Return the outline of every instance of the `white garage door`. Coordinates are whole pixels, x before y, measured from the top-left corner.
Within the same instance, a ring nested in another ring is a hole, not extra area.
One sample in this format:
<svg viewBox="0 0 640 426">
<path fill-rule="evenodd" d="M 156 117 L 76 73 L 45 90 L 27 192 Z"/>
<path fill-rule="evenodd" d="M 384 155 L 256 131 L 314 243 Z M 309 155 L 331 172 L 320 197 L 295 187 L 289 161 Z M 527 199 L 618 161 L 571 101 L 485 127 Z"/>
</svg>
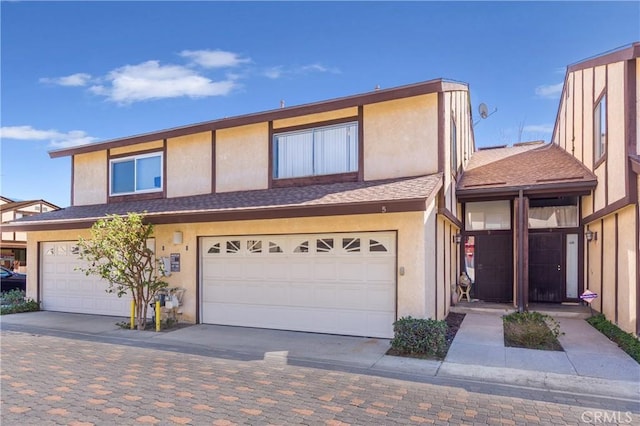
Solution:
<svg viewBox="0 0 640 426">
<path fill-rule="evenodd" d="M 107 283 L 94 276 L 86 276 L 84 272 L 74 269 L 83 263 L 77 256 L 77 245 L 72 242 L 46 242 L 41 244 L 41 282 L 43 309 L 51 311 L 122 316 L 128 316 L 130 312 L 130 297 L 126 295 L 119 298 L 114 294 L 106 293 Z"/>
<path fill-rule="evenodd" d="M 396 238 L 394 232 L 371 232 L 371 233 L 269 236 L 201 237 L 201 322 L 206 323 L 388 338 L 393 337 L 393 324 L 396 314 Z"/>
</svg>

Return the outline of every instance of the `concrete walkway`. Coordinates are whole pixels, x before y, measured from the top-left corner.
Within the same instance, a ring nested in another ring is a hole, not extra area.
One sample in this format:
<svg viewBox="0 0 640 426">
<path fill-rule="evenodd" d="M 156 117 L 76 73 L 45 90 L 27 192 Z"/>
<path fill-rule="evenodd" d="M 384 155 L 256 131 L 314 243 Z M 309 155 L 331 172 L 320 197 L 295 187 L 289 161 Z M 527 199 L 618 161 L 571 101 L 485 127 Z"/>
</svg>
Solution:
<svg viewBox="0 0 640 426">
<path fill-rule="evenodd" d="M 444 362 L 384 355 L 389 348 L 389 340 L 213 325 L 194 325 L 167 332 L 134 331 L 122 329 L 115 324 L 127 319 L 115 317 L 49 312 L 44 311 L 0 316 L 0 325 L 3 331 L 15 331 L 105 342 L 126 345 L 244 360 L 253 360 L 343 369 L 370 374 L 377 374 L 421 380 L 437 377 L 445 379 L 460 379 L 520 386 L 579 394 L 640 400 L 640 365 L 585 321 L 577 318 L 558 318 L 564 335 L 559 338 L 565 352 L 508 348 L 504 346 L 501 313 L 467 313 Z"/>
<path fill-rule="evenodd" d="M 438 376 L 466 378 L 577 393 L 595 393 L 606 395 L 640 399 L 640 365 L 616 345 L 582 319 L 574 318 L 556 318 L 563 333 L 558 339 L 565 351 L 547 351 L 505 347 L 501 315 L 486 313 L 467 313 L 446 358 L 438 372 Z"/>
</svg>

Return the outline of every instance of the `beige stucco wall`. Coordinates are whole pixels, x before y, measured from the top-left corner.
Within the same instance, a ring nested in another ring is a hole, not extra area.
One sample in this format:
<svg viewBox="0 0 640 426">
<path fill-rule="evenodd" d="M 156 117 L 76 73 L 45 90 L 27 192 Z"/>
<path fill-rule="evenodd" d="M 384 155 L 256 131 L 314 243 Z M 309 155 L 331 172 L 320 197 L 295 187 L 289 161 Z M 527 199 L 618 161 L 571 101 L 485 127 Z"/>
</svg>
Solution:
<svg viewBox="0 0 640 426">
<path fill-rule="evenodd" d="M 437 221 L 437 240 L 427 241 L 426 244 L 437 245 L 436 250 L 437 288 L 437 312 L 436 319 L 443 320 L 449 312 L 451 304 L 451 298 L 452 290 L 455 291 L 459 269 L 459 246 L 453 242 L 453 235 L 460 231 L 445 217 L 438 214 Z"/>
<path fill-rule="evenodd" d="M 635 66 L 636 72 L 636 98 L 637 102 L 640 102 L 640 58 L 636 58 L 636 68 Z M 639 125 L 640 120 L 636 119 L 636 153 L 640 154 L 640 123 Z M 636 105 L 636 112 L 640 111 L 640 105 Z"/>
<path fill-rule="evenodd" d="M 174 138 L 167 140 L 167 154 L 166 163 L 167 167 L 166 186 L 168 198 L 201 194 L 211 193 L 213 163 L 212 154 L 212 136 L 210 132 L 205 132 Z"/>
<path fill-rule="evenodd" d="M 636 238 L 639 226 L 636 222 L 637 214 L 636 210 L 639 206 L 629 206 L 619 211 L 618 216 L 618 295 L 618 325 L 627 332 L 635 332 L 636 324 L 636 306 L 637 300 L 636 293 L 637 253 Z"/>
<path fill-rule="evenodd" d="M 438 118 L 438 110 L 437 93 L 373 104 L 364 106 L 364 161 L 365 165 L 364 176 L 365 180 L 370 180 L 430 174 L 438 171 Z"/>
<path fill-rule="evenodd" d="M 583 79 L 583 85 L 584 89 L 583 94 L 583 107 L 581 116 L 583 120 L 583 125 L 582 132 L 584 140 L 583 145 L 583 163 L 591 170 L 593 163 L 593 119 L 594 95 L 591 89 L 593 86 L 593 69 L 586 69 L 582 71 Z"/>
<path fill-rule="evenodd" d="M 184 298 L 183 320 L 191 322 L 196 322 L 196 283 L 198 279 L 198 237 L 222 235 L 274 235 L 296 233 L 315 233 L 385 231 L 396 230 L 398 238 L 398 268 L 403 267 L 405 272 L 402 276 L 397 272 L 397 294 L 398 316 L 434 317 L 435 264 L 435 205 L 432 201 L 427 212 L 395 213 L 290 219 L 284 219 L 185 224 L 159 225 L 155 227 L 156 253 L 157 257 L 167 257 L 172 253 L 179 253 L 181 258 L 181 271 L 172 273 L 167 279 L 171 287 L 183 287 L 187 289 Z M 36 256 L 38 241 L 76 241 L 78 236 L 89 237 L 89 230 L 72 230 L 70 231 L 46 231 L 30 233 L 28 241 L 28 260 L 29 266 L 27 295 L 36 299 L 36 286 L 39 268 Z M 174 231 L 183 231 L 183 245 L 173 245 L 172 239 Z"/>
<path fill-rule="evenodd" d="M 130 153 L 134 154 L 137 152 L 149 150 L 159 150 L 163 148 L 164 142 L 163 140 L 154 141 L 143 143 L 111 149 L 109 153 L 113 156 L 116 155 L 120 155 Z"/>
<path fill-rule="evenodd" d="M 585 259 L 586 273 L 585 289 L 588 289 L 600 295 L 602 294 L 602 289 L 601 270 L 602 266 L 601 259 L 602 246 L 603 242 L 601 223 L 599 220 L 588 225 L 588 229 L 598 235 L 598 239 L 585 244 L 585 250 L 588 254 L 586 261 Z M 593 308 L 602 313 L 602 298 L 599 297 L 592 302 Z"/>
<path fill-rule="evenodd" d="M 338 110 L 325 112 L 321 113 L 311 114 L 303 116 L 277 120 L 272 121 L 274 130 L 281 128 L 315 123 L 348 117 L 354 117 L 358 115 L 358 107 L 351 107 Z"/>
<path fill-rule="evenodd" d="M 458 176 L 456 174 L 457 169 L 461 167 L 464 169 L 475 147 L 471 130 L 472 125 L 469 107 L 469 93 L 465 91 L 455 91 L 453 92 L 445 92 L 442 97 L 443 101 L 444 116 L 443 141 L 444 175 L 443 184 L 445 201 L 445 205 L 439 207 L 444 207 L 448 210 L 456 217 L 461 218 L 458 215 L 458 205 L 455 191 Z M 452 169 L 451 122 L 453 119 L 456 124 L 456 156 L 457 162 Z M 437 156 L 437 152 L 432 155 Z"/>
<path fill-rule="evenodd" d="M 216 132 L 216 162 L 215 166 L 216 178 L 216 192 L 222 192 L 262 189 L 266 189 L 268 185 L 269 154 L 268 127 L 267 123 L 259 123 L 235 128 L 223 129 Z"/>
<path fill-rule="evenodd" d="M 602 255 L 603 262 L 602 266 L 603 272 L 603 281 L 600 296 L 602 303 L 602 311 L 608 319 L 613 319 L 615 312 L 615 274 L 616 270 L 615 257 L 615 251 L 616 247 L 615 238 L 615 224 L 613 216 L 609 216 L 604 219 L 602 232 L 599 237 L 602 241 L 603 254 Z"/>
<path fill-rule="evenodd" d="M 624 67 L 623 61 L 618 63 L 610 64 L 607 68 L 607 135 L 607 156 L 608 174 L 607 178 L 608 188 L 608 202 L 611 203 L 625 197 L 625 180 L 627 176 L 627 166 L 625 128 L 625 124 Z"/>
<path fill-rule="evenodd" d="M 573 92 L 574 96 L 574 100 L 576 107 L 572 119 L 574 124 L 573 128 L 575 129 L 572 133 L 575 139 L 573 145 L 575 159 L 585 162 L 584 157 L 583 146 L 584 142 L 583 121 L 583 116 L 582 111 L 584 99 L 583 90 L 583 72 L 578 72 L 573 74 L 573 80 L 574 88 Z"/>
<path fill-rule="evenodd" d="M 436 305 L 437 301 L 435 298 L 437 281 L 436 268 L 436 252 L 438 244 L 436 228 L 437 212 L 437 206 L 434 200 L 427 208 L 423 215 L 422 232 L 424 238 L 421 245 L 422 247 L 420 258 L 415 259 L 415 266 L 422 265 L 424 277 L 424 290 L 422 294 L 415 292 L 414 296 L 418 300 L 422 300 L 424 312 L 423 316 L 427 318 L 435 318 L 436 314 Z"/>
<path fill-rule="evenodd" d="M 101 151 L 82 154 L 74 155 L 72 159 L 74 163 L 73 174 L 73 205 L 79 206 L 84 205 L 102 204 L 107 202 L 107 196 L 108 186 L 107 181 L 108 163 L 106 151 Z"/>
</svg>

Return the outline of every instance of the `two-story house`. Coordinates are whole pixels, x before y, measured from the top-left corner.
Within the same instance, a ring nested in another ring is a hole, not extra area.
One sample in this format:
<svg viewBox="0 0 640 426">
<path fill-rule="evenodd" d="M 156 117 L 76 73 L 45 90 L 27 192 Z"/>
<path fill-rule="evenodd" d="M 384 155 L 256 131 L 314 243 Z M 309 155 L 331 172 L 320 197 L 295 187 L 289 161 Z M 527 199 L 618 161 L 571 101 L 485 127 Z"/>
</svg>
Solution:
<svg viewBox="0 0 640 426">
<path fill-rule="evenodd" d="M 51 203 L 44 200 L 35 200 L 17 201 L 6 197 L 0 196 L 0 204 L 1 222 L 3 225 L 15 220 L 59 209 L 59 207 Z M 4 231 L 4 229 L 1 234 L 0 251 L 2 265 L 8 268 L 14 267 L 15 261 L 19 263 L 21 272 L 25 270 L 27 258 L 27 236 L 25 232 Z"/>
<path fill-rule="evenodd" d="M 640 136 L 638 103 L 640 99 L 640 42 L 629 46 L 568 66 L 551 144 L 529 143 L 478 151 L 472 157 L 457 185 L 456 198 L 461 204 L 464 218 L 462 267 L 472 277 L 474 296 L 482 300 L 511 302 L 522 310 L 537 302 L 576 303 L 587 289 L 598 295 L 592 302 L 593 307 L 628 332 L 640 335 L 640 219 L 639 206 Z"/>
<path fill-rule="evenodd" d="M 468 85 L 441 79 L 320 102 L 228 118 L 50 152 L 51 157 L 72 157 L 72 206 L 15 223 L 13 230 L 28 231 L 28 295 L 40 301 L 45 310 L 127 316 L 130 301 L 105 293 L 105 284 L 76 270 L 78 237 L 89 237 L 89 227 L 104 215 L 146 211 L 146 219 L 155 225 L 154 245 L 157 258 L 171 258 L 170 286 L 186 288 L 182 309 L 183 321 L 367 336 L 392 337 L 392 323 L 401 316 L 445 318 L 459 271 L 459 240 L 462 218 L 455 190 L 458 179 L 474 148 Z"/>
<path fill-rule="evenodd" d="M 593 193 L 583 197 L 580 204 L 581 222 L 588 240 L 585 249 L 582 276 L 585 288 L 599 294 L 593 303 L 595 308 L 626 331 L 640 335 L 640 213 L 638 205 L 640 182 L 640 42 L 628 46 L 570 65 L 567 70 L 552 141 L 582 163 L 597 176 L 598 184 Z"/>
</svg>

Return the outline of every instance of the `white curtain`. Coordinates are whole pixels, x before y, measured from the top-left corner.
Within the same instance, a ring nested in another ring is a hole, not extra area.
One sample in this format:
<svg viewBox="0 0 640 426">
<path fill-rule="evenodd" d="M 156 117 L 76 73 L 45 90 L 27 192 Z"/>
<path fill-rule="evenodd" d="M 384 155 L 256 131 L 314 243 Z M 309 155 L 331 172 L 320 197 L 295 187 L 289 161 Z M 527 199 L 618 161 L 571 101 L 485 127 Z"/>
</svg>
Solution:
<svg viewBox="0 0 640 426">
<path fill-rule="evenodd" d="M 297 133 L 277 136 L 276 140 L 277 158 L 277 163 L 275 173 L 275 178 L 289 178 L 294 177 L 309 176 L 313 174 L 313 133 Z"/>
<path fill-rule="evenodd" d="M 277 152 L 274 178 L 287 178 L 350 172 L 358 169 L 358 159 L 357 124 L 351 123 L 346 125 L 341 125 L 292 133 L 277 135 L 275 141 L 275 148 Z"/>
<path fill-rule="evenodd" d="M 570 227 L 578 227 L 577 210 L 577 206 L 551 206 L 547 207 L 529 207 L 529 218 L 528 222 L 529 228 L 547 228 Z"/>
</svg>

